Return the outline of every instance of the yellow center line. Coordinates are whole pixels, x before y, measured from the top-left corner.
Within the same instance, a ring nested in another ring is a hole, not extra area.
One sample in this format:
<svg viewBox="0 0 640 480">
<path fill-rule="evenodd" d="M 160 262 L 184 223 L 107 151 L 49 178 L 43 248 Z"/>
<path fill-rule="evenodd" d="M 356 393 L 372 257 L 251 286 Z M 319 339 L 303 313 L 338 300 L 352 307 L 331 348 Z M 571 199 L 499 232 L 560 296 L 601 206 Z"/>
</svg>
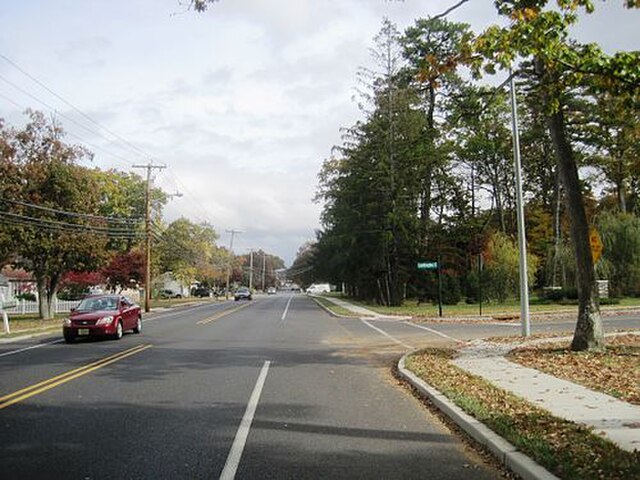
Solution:
<svg viewBox="0 0 640 480">
<path fill-rule="evenodd" d="M 202 325 L 204 325 L 214 321 L 225 316 L 238 311 L 250 305 L 248 302 L 247 304 L 225 310 L 222 312 L 218 314 L 199 321 L 198 320 L 197 324 Z"/>
<path fill-rule="evenodd" d="M 109 356 L 97 361 L 33 385 L 4 396 L 0 398 L 0 409 L 3 409 L 18 402 L 39 394 L 103 367 L 152 347 L 152 345 L 140 345 L 129 349 Z"/>
</svg>

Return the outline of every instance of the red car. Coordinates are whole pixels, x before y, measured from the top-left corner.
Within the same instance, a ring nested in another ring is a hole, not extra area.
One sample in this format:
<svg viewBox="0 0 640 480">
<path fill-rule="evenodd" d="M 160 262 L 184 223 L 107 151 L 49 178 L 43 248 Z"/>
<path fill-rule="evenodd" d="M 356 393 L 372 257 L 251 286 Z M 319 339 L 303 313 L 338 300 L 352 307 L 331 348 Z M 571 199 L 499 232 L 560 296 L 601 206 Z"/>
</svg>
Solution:
<svg viewBox="0 0 640 480">
<path fill-rule="evenodd" d="M 131 330 L 135 333 L 140 333 L 142 329 L 141 307 L 122 295 L 96 295 L 84 298 L 70 314 L 69 318 L 65 319 L 63 326 L 63 335 L 66 342 L 71 343 L 78 337 L 109 336 L 115 339 L 121 339 L 125 330 Z"/>
</svg>

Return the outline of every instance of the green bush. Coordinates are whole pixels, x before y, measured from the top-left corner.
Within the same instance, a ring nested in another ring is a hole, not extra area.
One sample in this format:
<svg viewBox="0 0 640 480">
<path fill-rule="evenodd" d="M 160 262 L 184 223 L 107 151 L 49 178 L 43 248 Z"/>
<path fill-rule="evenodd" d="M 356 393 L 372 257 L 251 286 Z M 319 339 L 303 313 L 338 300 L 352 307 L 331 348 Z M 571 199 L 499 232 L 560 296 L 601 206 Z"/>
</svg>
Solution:
<svg viewBox="0 0 640 480">
<path fill-rule="evenodd" d="M 566 291 L 561 288 L 543 288 L 542 298 L 549 301 L 556 302 L 566 298 Z"/>
<path fill-rule="evenodd" d="M 449 274 L 442 274 L 442 303 L 446 305 L 455 305 L 459 303 L 462 298 L 460 283 L 457 276 Z"/>
<path fill-rule="evenodd" d="M 568 287 L 563 290 L 565 298 L 569 300 L 577 300 L 578 298 L 578 291 L 576 287 Z"/>
<path fill-rule="evenodd" d="M 620 304 L 621 300 L 618 298 L 613 297 L 611 298 L 600 298 L 599 301 L 600 305 L 615 305 Z"/>
<path fill-rule="evenodd" d="M 20 293 L 16 295 L 16 299 L 28 301 L 36 301 L 36 296 L 34 293 L 30 293 L 26 292 L 24 293 Z"/>
</svg>

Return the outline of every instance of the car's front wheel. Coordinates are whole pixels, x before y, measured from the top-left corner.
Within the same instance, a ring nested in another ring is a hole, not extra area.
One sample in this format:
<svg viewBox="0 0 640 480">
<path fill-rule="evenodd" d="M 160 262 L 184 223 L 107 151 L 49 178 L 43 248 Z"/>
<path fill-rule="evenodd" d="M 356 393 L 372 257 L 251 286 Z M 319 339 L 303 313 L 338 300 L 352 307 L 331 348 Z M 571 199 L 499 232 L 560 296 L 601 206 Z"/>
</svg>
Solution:
<svg viewBox="0 0 640 480">
<path fill-rule="evenodd" d="M 134 327 L 133 332 L 137 334 L 141 333 L 142 327 L 142 322 L 141 317 L 138 317 L 136 327 Z"/>
<path fill-rule="evenodd" d="M 63 335 L 66 343 L 73 343 L 75 340 L 75 336 L 73 333 L 69 333 L 65 332 Z"/>
<path fill-rule="evenodd" d="M 123 326 L 121 321 L 118 321 L 116 328 L 116 331 L 113 337 L 116 340 L 120 340 L 123 336 Z"/>
</svg>

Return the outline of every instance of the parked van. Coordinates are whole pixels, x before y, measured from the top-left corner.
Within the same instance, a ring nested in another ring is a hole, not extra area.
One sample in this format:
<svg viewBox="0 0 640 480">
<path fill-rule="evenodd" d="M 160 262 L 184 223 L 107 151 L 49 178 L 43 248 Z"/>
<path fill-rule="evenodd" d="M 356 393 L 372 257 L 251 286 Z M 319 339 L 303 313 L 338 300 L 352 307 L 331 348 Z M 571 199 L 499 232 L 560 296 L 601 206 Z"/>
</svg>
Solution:
<svg viewBox="0 0 640 480">
<path fill-rule="evenodd" d="M 322 283 L 316 284 L 314 283 L 307 288 L 306 293 L 309 294 L 314 294 L 329 293 L 331 290 L 330 285 L 327 283 Z"/>
</svg>

